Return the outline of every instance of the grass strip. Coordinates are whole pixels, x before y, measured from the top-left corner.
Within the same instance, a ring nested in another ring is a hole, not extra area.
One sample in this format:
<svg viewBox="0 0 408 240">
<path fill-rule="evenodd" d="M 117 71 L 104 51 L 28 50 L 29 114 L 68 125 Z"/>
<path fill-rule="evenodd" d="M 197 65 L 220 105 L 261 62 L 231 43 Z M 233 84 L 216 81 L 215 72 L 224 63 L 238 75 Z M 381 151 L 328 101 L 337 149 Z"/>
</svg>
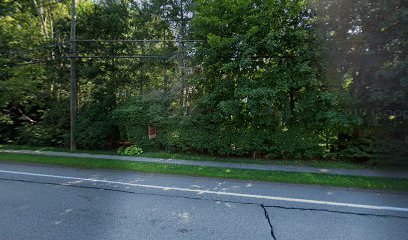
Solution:
<svg viewBox="0 0 408 240">
<path fill-rule="evenodd" d="M 368 169 L 368 166 L 361 164 L 354 163 L 342 161 L 327 161 L 305 160 L 275 160 L 277 159 L 242 158 L 236 157 L 224 158 L 212 156 L 200 155 L 188 154 L 180 153 L 158 152 L 147 152 L 140 155 L 140 156 L 153 158 L 172 159 L 188 160 L 201 161 L 224 162 L 231 163 L 239 163 L 258 164 L 262 165 L 299 166 L 304 166 L 320 168 L 343 169 Z"/>
<path fill-rule="evenodd" d="M 258 164 L 265 165 L 271 165 L 304 166 L 320 168 L 339 169 L 380 169 L 401 170 L 408 169 L 400 167 L 396 169 L 391 167 L 386 167 L 382 166 L 378 167 L 374 166 L 368 166 L 364 164 L 354 163 L 347 161 L 327 161 L 305 160 L 283 160 L 261 159 L 244 158 L 234 157 L 221 157 L 204 155 L 181 153 L 175 153 L 159 151 L 155 152 L 146 152 L 139 155 L 141 157 L 184 160 L 203 161 L 217 162 L 238 163 Z M 8 144 L 4 145 L 0 145 L 0 149 L 9 150 L 22 150 L 45 151 L 72 152 L 68 149 L 59 147 L 42 147 L 23 145 L 15 145 Z M 119 155 L 113 150 L 78 150 L 77 153 L 101 154 L 110 155 Z"/>
<path fill-rule="evenodd" d="M 354 176 L 335 175 L 329 174 L 287 172 L 279 171 L 268 171 L 233 169 L 210 167 L 204 167 L 180 165 L 155 163 L 149 163 L 125 161 L 97 159 L 66 157 L 43 156 L 23 154 L 0 153 L 0 161 L 11 161 L 29 163 L 36 163 L 58 165 L 62 166 L 92 169 L 109 169 L 135 171 L 149 173 L 157 173 L 179 175 L 209 177 L 245 180 L 302 184 L 322 185 L 331 186 L 352 188 L 371 189 L 399 191 L 408 191 L 408 181 L 404 179 L 399 179 L 376 177 Z"/>
</svg>

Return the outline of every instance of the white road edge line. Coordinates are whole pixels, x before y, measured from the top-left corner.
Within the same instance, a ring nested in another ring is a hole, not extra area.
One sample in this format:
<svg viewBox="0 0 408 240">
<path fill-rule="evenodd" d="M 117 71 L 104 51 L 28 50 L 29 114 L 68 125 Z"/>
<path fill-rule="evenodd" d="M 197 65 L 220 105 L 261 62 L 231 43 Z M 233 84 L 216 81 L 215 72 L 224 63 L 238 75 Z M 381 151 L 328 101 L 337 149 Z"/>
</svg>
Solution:
<svg viewBox="0 0 408 240">
<path fill-rule="evenodd" d="M 281 201 L 299 203 L 317 204 L 318 205 L 335 206 L 366 209 L 377 210 L 383 210 L 403 212 L 408 212 L 408 208 L 404 208 L 388 206 L 381 206 L 369 205 L 335 202 L 304 199 L 290 198 L 284 197 L 259 195 L 238 193 L 228 192 L 222 192 L 207 190 L 201 190 L 184 188 L 170 187 L 151 185 L 131 183 L 122 182 L 96 179 L 54 175 L 35 173 L 14 171 L 0 170 L 0 174 L 1 173 L 32 176 L 54 178 L 59 179 L 63 179 L 84 181 L 93 182 L 106 183 L 129 186 L 163 190 L 168 191 L 173 190 L 171 191 L 193 192 L 199 194 L 210 194 L 232 196 L 247 198 L 251 198 Z"/>
</svg>

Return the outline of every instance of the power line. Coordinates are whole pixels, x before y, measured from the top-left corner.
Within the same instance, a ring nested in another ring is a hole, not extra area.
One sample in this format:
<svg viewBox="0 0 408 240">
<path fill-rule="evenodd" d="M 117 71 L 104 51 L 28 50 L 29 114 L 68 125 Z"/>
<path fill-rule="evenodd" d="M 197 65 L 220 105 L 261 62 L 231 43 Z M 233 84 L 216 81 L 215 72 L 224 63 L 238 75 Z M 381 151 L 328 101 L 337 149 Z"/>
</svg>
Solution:
<svg viewBox="0 0 408 240">
<path fill-rule="evenodd" d="M 37 64 L 41 64 L 50 62 L 58 60 L 64 60 L 68 58 L 66 57 L 62 57 L 60 58 L 48 59 L 44 60 L 38 59 L 33 59 L 29 62 L 20 63 L 5 65 L 3 66 L 12 67 L 16 67 L 30 65 Z"/>
<path fill-rule="evenodd" d="M 106 40 L 100 39 L 96 39 L 98 40 L 92 39 L 88 39 L 78 40 L 77 38 L 76 42 L 144 42 L 142 43 L 147 42 L 206 42 L 206 40 L 159 40 L 155 39 L 149 40 L 136 39 L 132 40 L 124 39 L 115 39 L 117 40 L 111 39 Z"/>
<path fill-rule="evenodd" d="M 51 50 L 51 49 L 59 46 L 56 44 L 49 44 L 51 45 L 42 46 L 29 49 L 16 51 L 12 50 L 0 50 L 0 53 L 7 54 L 12 54 L 14 55 L 24 53 L 30 53 L 46 49 L 47 50 Z"/>
<path fill-rule="evenodd" d="M 93 55 L 83 56 L 77 55 L 76 58 L 84 59 L 89 58 L 89 59 L 98 58 L 132 58 L 141 59 L 146 58 L 163 59 L 169 59 L 173 56 L 159 55 L 117 55 L 101 56 Z"/>
</svg>

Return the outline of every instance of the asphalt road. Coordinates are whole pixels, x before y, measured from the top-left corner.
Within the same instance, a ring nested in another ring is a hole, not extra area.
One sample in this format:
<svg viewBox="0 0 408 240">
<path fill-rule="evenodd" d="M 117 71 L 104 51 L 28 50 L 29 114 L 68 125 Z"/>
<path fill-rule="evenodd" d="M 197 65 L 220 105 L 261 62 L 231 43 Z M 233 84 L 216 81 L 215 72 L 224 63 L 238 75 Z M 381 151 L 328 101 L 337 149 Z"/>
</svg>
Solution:
<svg viewBox="0 0 408 240">
<path fill-rule="evenodd" d="M 300 185 L 227 180 L 103 170 L 88 170 L 45 166 L 8 163 L 0 163 L 0 239 L 147 239 L 290 239 L 367 239 L 408 240 L 408 193 L 398 193 Z"/>
</svg>

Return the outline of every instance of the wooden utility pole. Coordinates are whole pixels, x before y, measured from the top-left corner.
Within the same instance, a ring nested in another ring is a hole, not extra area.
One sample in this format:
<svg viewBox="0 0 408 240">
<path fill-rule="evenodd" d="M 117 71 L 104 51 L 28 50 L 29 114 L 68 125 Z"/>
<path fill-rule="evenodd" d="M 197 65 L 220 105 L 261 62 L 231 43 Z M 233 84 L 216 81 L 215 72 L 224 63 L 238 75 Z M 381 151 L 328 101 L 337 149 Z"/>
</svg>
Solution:
<svg viewBox="0 0 408 240">
<path fill-rule="evenodd" d="M 185 42 L 184 42 L 186 27 L 185 28 L 184 9 L 183 2 L 184 1 L 180 0 L 180 17 L 181 21 L 180 30 L 180 34 L 179 36 L 181 41 L 180 42 L 180 47 L 179 45 L 180 51 L 179 55 L 180 59 L 180 71 L 181 83 L 180 102 L 180 108 L 184 114 L 184 102 L 186 86 L 186 80 L 185 51 Z"/>
<path fill-rule="evenodd" d="M 77 52 L 76 31 L 76 0 L 72 0 L 71 19 L 70 45 L 70 103 L 70 150 L 72 151 L 76 150 L 75 131 L 76 123 L 77 101 L 77 60 L 76 56 Z"/>
</svg>

